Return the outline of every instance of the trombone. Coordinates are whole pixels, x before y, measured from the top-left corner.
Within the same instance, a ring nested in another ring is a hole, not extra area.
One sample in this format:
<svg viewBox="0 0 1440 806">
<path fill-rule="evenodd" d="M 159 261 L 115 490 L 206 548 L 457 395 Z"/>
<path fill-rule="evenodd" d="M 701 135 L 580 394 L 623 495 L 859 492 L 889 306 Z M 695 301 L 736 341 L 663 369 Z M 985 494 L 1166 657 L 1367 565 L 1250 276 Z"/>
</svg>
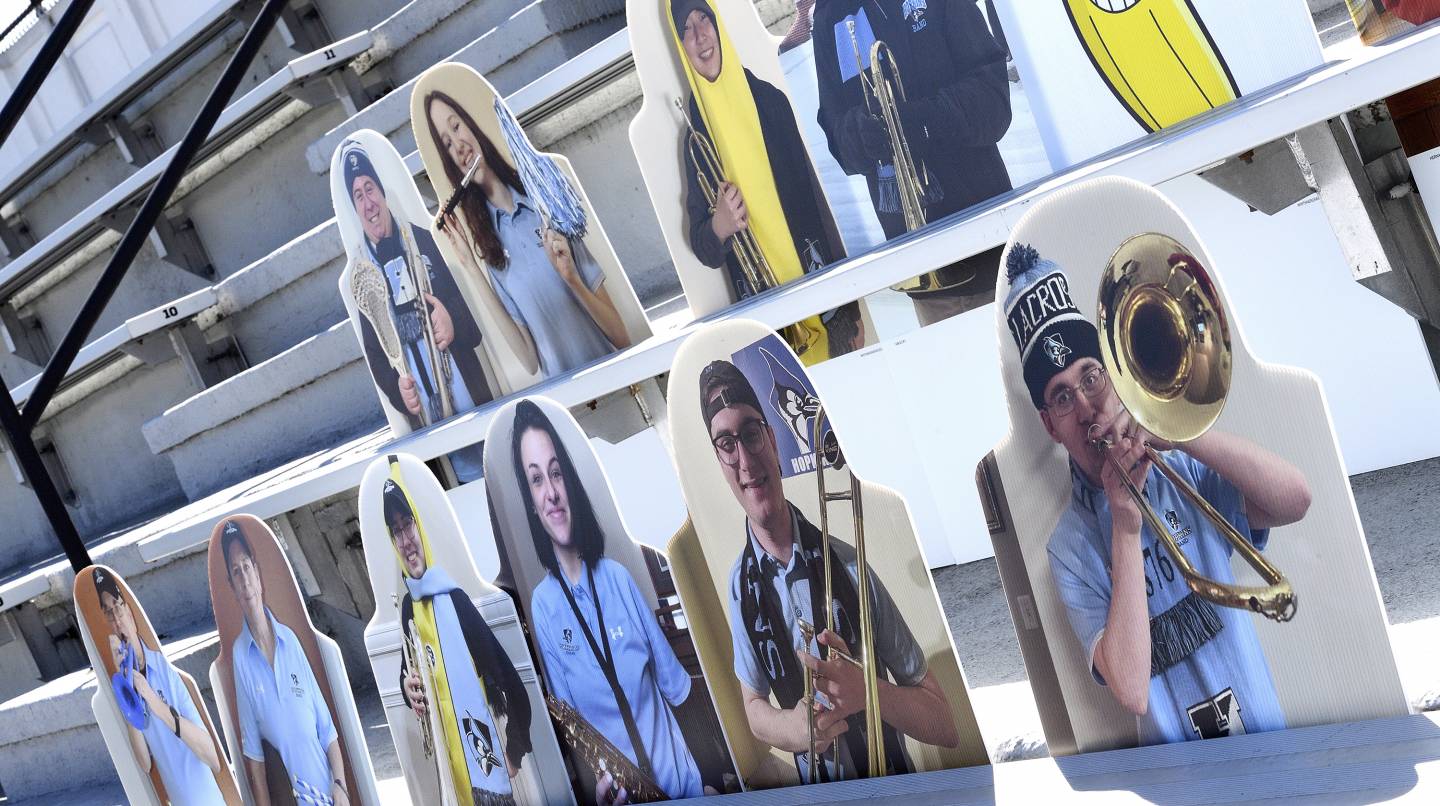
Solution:
<svg viewBox="0 0 1440 806">
<path fill-rule="evenodd" d="M 824 406 L 817 403 L 814 407 L 811 445 L 815 463 L 820 517 L 821 551 L 823 559 L 823 595 L 821 600 L 826 605 L 825 629 L 834 631 L 834 619 L 828 505 L 833 502 L 849 501 L 851 505 L 857 566 L 858 633 L 859 647 L 852 647 L 849 656 L 834 648 L 829 649 L 829 654 L 855 665 L 861 670 L 865 684 L 865 722 L 868 776 L 884 775 L 884 753 L 878 682 L 878 670 L 874 659 L 872 611 L 870 605 L 869 573 L 866 557 L 862 493 L 859 482 L 852 471 L 848 490 L 833 493 L 826 487 L 825 470 L 827 462 L 834 470 L 844 468 L 844 457 L 832 432 L 823 432 Z M 820 755 L 828 751 L 817 747 L 814 673 L 806 666 L 804 677 L 804 701 L 809 709 L 807 716 L 809 783 L 816 783 Z M 817 632 L 815 625 L 799 620 L 799 626 L 807 648 Z"/>
<path fill-rule="evenodd" d="M 913 158 L 899 114 L 898 104 L 907 100 L 904 84 L 892 51 L 885 42 L 875 39 L 869 51 L 869 71 L 862 59 L 854 18 L 845 21 L 851 42 L 867 110 L 871 116 L 879 117 L 886 129 L 891 149 L 899 194 L 899 202 L 907 230 L 912 231 L 927 224 L 923 204 L 929 189 L 926 169 Z M 890 65 L 888 72 L 882 66 L 885 62 Z"/>
<path fill-rule="evenodd" d="M 907 232 L 913 231 L 928 223 L 924 203 L 940 198 L 939 190 L 931 186 L 929 170 L 913 156 L 900 116 L 899 105 L 908 101 L 901 73 L 892 51 L 883 40 L 875 40 L 869 50 L 869 69 L 866 68 L 857 34 L 856 21 L 850 18 L 846 23 L 861 84 L 861 91 L 868 113 L 880 120 L 886 130 L 892 155 L 898 201 Z M 893 290 L 911 293 L 919 293 L 942 290 L 964 284 L 973 278 L 973 273 L 958 282 L 946 282 L 946 276 L 938 269 L 892 286 Z"/>
<path fill-rule="evenodd" d="M 1110 259 L 1100 285 L 1097 319 L 1101 357 L 1121 402 L 1143 429 L 1169 442 L 1187 442 L 1208 431 L 1220 414 L 1229 393 L 1232 353 L 1225 313 L 1212 278 L 1191 251 L 1167 235 L 1147 233 L 1127 239 Z M 1101 434 L 1091 441 L 1107 458 L 1139 508 L 1147 525 L 1160 538 L 1192 592 L 1217 605 L 1253 611 L 1278 622 L 1290 621 L 1296 611 L 1296 596 L 1288 579 L 1162 459 L 1152 446 L 1145 445 L 1146 456 L 1221 532 L 1232 546 L 1264 580 L 1264 586 L 1225 584 L 1201 575 L 1180 549 L 1165 524 L 1108 450 L 1113 442 Z"/>
<path fill-rule="evenodd" d="M 696 129 L 681 99 L 675 98 L 674 102 L 687 128 L 686 148 L 689 159 L 695 165 L 700 185 L 712 214 L 716 209 L 721 187 L 727 180 L 722 162 L 710 138 Z M 747 281 L 756 294 L 780 285 L 752 230 L 747 227 L 740 230 L 732 239 L 734 252 Z"/>
</svg>

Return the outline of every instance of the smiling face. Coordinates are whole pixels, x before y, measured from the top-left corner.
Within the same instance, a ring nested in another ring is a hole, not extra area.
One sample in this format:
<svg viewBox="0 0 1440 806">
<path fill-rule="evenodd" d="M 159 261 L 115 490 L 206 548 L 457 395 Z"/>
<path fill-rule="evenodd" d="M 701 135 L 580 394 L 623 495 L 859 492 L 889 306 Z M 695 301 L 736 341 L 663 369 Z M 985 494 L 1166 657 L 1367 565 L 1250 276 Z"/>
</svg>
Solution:
<svg viewBox="0 0 1440 806">
<path fill-rule="evenodd" d="M 553 442 L 549 434 L 539 428 L 529 428 L 521 436 L 520 450 L 521 462 L 527 484 L 530 502 L 547 534 L 556 548 L 568 548 L 573 545 L 572 520 L 564 473 Z"/>
<path fill-rule="evenodd" d="M 474 160 L 479 157 L 480 163 L 471 181 L 478 184 L 482 181 L 485 171 L 485 166 L 478 135 L 466 123 L 453 107 L 441 100 L 435 99 L 430 103 L 429 114 L 433 125 L 440 138 L 439 146 L 443 149 L 448 158 L 458 169 L 462 176 L 469 168 Z"/>
<path fill-rule="evenodd" d="M 352 201 L 366 235 L 373 243 L 377 243 L 390 235 L 393 229 L 393 219 L 388 208 L 388 203 L 384 194 L 373 178 L 367 175 L 355 176 L 351 189 Z"/>
<path fill-rule="evenodd" d="M 413 516 L 408 513 L 395 513 L 388 525 L 391 533 L 392 541 L 409 577 L 413 579 L 418 579 L 423 576 L 427 568 L 418 528 Z"/>
<path fill-rule="evenodd" d="M 1044 396 L 1046 407 L 1039 412 L 1048 433 L 1054 441 L 1064 446 L 1079 467 L 1093 480 L 1099 480 L 1105 457 L 1090 443 L 1089 429 L 1091 425 L 1104 417 L 1117 411 L 1121 406 L 1112 384 L 1094 401 L 1080 392 L 1083 377 L 1100 367 L 1102 363 L 1091 357 L 1084 357 L 1051 378 L 1045 387 Z M 1054 402 L 1067 396 L 1073 401 L 1074 410 L 1063 416 L 1054 413 Z"/>
<path fill-rule="evenodd" d="M 258 568 L 254 559 L 237 540 L 228 544 L 226 562 L 230 584 L 248 621 L 262 618 L 264 613 L 264 601 L 263 586 Z"/>
<path fill-rule="evenodd" d="M 722 64 L 722 55 L 719 43 L 719 37 L 713 18 L 699 10 L 692 10 L 687 17 L 681 35 L 681 39 L 684 50 L 692 69 L 706 80 L 712 82 L 718 77 Z"/>
<path fill-rule="evenodd" d="M 748 404 L 735 404 L 727 407 L 716 413 L 710 424 L 710 435 L 721 470 L 733 494 L 744 510 L 749 520 L 769 530 L 775 530 L 782 520 L 789 517 L 782 484 L 777 446 L 773 430 L 764 421 L 761 413 Z"/>
</svg>

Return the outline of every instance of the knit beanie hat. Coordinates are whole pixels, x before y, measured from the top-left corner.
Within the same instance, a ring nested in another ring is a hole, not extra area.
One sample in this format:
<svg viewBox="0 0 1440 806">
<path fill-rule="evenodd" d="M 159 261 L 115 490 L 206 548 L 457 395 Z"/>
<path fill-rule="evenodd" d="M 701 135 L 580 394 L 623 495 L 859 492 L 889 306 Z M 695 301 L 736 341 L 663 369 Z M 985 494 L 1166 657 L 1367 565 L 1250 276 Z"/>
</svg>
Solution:
<svg viewBox="0 0 1440 806">
<path fill-rule="evenodd" d="M 1086 319 L 1072 300 L 1067 277 L 1059 265 L 1040 256 L 1029 244 L 1015 243 L 1007 251 L 1006 268 L 1009 290 L 1005 302 L 1007 324 L 1019 350 L 1024 379 L 1035 408 L 1041 409 L 1045 407 L 1044 390 L 1051 378 L 1082 357 L 1100 358 L 1098 333 L 1094 325 Z"/>
</svg>

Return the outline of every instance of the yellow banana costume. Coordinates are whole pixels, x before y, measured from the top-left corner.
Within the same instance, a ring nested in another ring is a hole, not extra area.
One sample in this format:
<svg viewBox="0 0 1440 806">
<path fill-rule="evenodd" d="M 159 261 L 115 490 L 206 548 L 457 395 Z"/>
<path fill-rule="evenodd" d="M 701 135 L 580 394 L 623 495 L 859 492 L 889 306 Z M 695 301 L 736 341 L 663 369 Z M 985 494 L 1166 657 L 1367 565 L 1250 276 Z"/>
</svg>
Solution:
<svg viewBox="0 0 1440 806">
<path fill-rule="evenodd" d="M 721 70 L 713 83 L 698 74 L 688 61 L 682 40 L 683 34 L 669 14 L 671 36 L 697 106 L 729 180 L 740 188 L 749 214 L 750 227 L 778 282 L 782 284 L 801 278 L 804 273 L 776 187 L 755 100 L 724 23 L 711 9 L 711 15 L 716 29 L 721 55 Z M 815 365 L 829 358 L 828 336 L 819 316 L 811 316 L 783 330 L 786 338 L 805 365 Z"/>
<path fill-rule="evenodd" d="M 1066 10 L 1080 40 L 1095 67 L 1116 98 L 1147 131 L 1154 132 L 1240 97 L 1238 86 L 1190 0 L 1065 0 Z"/>
</svg>

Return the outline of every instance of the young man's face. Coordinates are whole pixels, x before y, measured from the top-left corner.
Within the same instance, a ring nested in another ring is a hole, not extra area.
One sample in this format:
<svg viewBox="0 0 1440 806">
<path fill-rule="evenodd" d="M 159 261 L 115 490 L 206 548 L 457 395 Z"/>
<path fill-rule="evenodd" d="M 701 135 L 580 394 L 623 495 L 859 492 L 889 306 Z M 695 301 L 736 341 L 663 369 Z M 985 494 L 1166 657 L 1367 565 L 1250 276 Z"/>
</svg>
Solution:
<svg viewBox="0 0 1440 806">
<path fill-rule="evenodd" d="M 263 587 L 258 568 L 253 558 L 237 543 L 230 543 L 227 559 L 227 567 L 230 584 L 248 620 L 262 615 L 264 610 Z"/>
<path fill-rule="evenodd" d="M 1051 378 L 1044 391 L 1045 406 L 1039 413 L 1047 432 L 1054 441 L 1064 446 L 1076 463 L 1093 478 L 1098 478 L 1105 458 L 1093 446 L 1090 440 L 1090 426 L 1120 408 L 1119 400 L 1104 374 L 1100 361 L 1086 356 Z M 1103 389 L 1093 398 L 1083 392 L 1087 375 L 1093 384 L 1103 385 Z M 1067 408 L 1073 408 L 1067 413 L 1061 413 Z"/>
<path fill-rule="evenodd" d="M 417 525 L 412 515 L 404 513 L 396 513 L 389 523 L 392 540 L 409 577 L 419 579 L 426 572 L 426 563 Z"/>
<path fill-rule="evenodd" d="M 699 10 L 692 10 L 687 17 L 681 34 L 682 44 L 691 67 L 707 81 L 715 81 L 721 69 L 722 59 L 718 35 L 713 19 L 707 14 Z"/>
<path fill-rule="evenodd" d="M 139 644 L 137 632 L 133 614 L 129 605 L 123 598 L 118 598 L 107 592 L 102 592 L 99 597 L 102 611 L 111 630 L 124 641 L 132 646 L 138 648 Z"/>
<path fill-rule="evenodd" d="M 746 403 L 726 407 L 716 414 L 710 423 L 710 435 L 721 470 L 734 496 L 741 505 L 750 521 L 772 528 L 779 518 L 788 517 L 779 466 L 778 450 L 773 432 L 765 422 L 760 412 Z"/>
<path fill-rule="evenodd" d="M 377 243 L 392 233 L 393 223 L 386 198 L 374 179 L 367 175 L 361 175 L 356 177 L 352 185 L 352 201 L 366 235 L 373 243 Z"/>
<path fill-rule="evenodd" d="M 482 159 L 472 178 L 472 182 L 479 184 L 483 179 L 486 170 L 478 138 L 453 107 L 443 101 L 437 99 L 431 103 L 429 114 L 432 122 L 441 139 L 440 145 L 462 175 L 468 170 L 478 156 Z"/>
</svg>

